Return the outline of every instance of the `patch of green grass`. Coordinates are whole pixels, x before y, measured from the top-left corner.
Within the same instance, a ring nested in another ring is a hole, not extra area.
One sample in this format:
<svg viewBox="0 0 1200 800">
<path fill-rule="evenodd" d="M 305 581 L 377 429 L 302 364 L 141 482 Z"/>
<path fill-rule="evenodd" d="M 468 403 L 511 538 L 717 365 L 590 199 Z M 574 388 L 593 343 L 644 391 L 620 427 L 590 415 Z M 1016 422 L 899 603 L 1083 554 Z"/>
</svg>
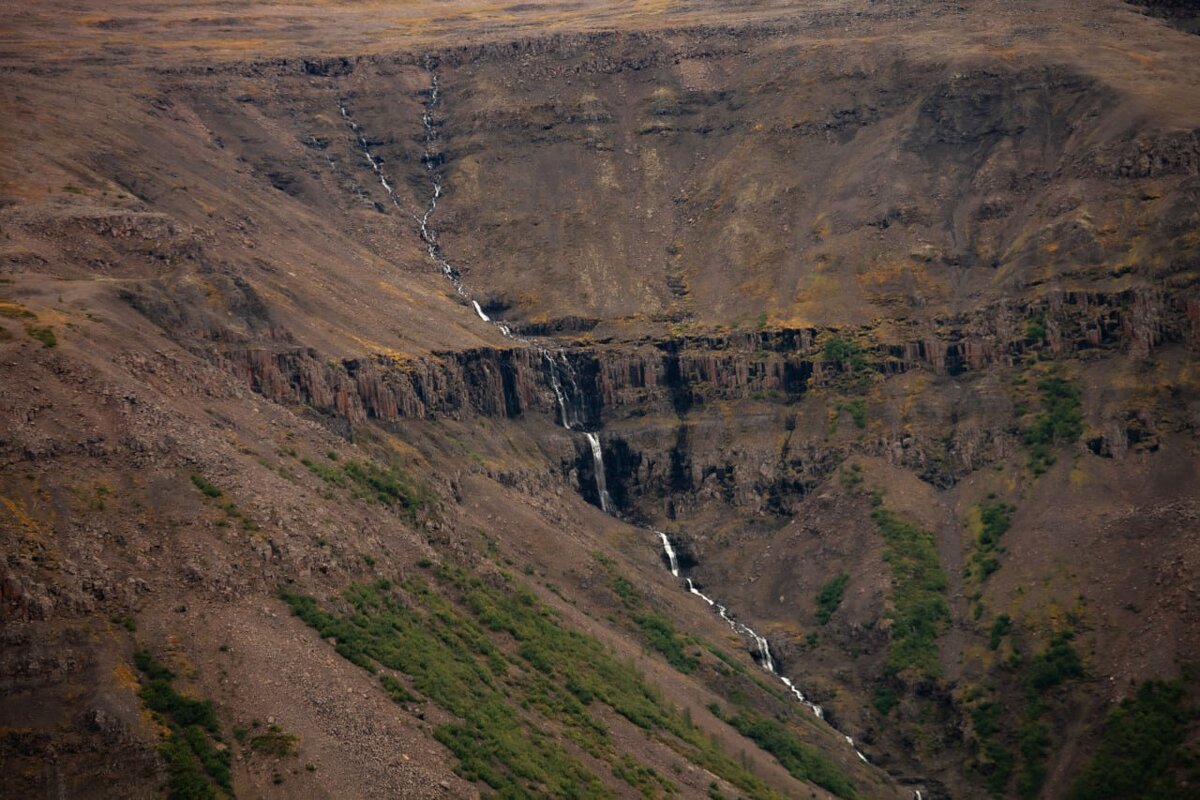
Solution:
<svg viewBox="0 0 1200 800">
<path fill-rule="evenodd" d="M 202 476 L 194 473 L 191 477 L 191 482 L 206 496 L 210 498 L 216 498 L 222 496 L 223 492 L 217 487 Z"/>
<path fill-rule="evenodd" d="M 860 397 L 853 400 L 839 401 L 835 407 L 839 415 L 843 412 L 849 413 L 856 427 L 860 429 L 866 429 L 866 401 Z"/>
<path fill-rule="evenodd" d="M 1073 635 L 1069 630 L 1056 635 L 1045 648 L 1023 664 L 1018 663 L 1016 667 L 1023 667 L 1023 680 L 1026 696 L 1026 701 L 1017 726 L 1016 738 L 1021 758 L 1016 787 L 1018 795 L 1023 798 L 1033 798 L 1038 796 L 1046 774 L 1046 758 L 1051 742 L 1048 727 L 1041 721 L 1046 711 L 1045 700 L 1048 692 L 1069 681 L 1082 678 L 1084 674 L 1082 661 L 1072 645 Z"/>
<path fill-rule="evenodd" d="M 850 490 L 855 490 L 862 484 L 863 480 L 860 464 L 855 463 L 851 463 L 842 470 L 841 477 L 842 486 Z"/>
<path fill-rule="evenodd" d="M 663 615 L 653 612 L 645 612 L 635 616 L 634 619 L 649 645 L 665 657 L 668 663 L 684 674 L 690 674 L 695 671 L 699 661 L 686 651 L 684 641 L 676 632 L 672 623 Z"/>
<path fill-rule="evenodd" d="M 839 608 L 843 599 L 846 585 L 850 577 L 846 572 L 841 572 L 822 586 L 817 598 L 817 622 L 823 626 L 827 624 L 835 611 Z"/>
<path fill-rule="evenodd" d="M 625 577 L 616 572 L 615 566 L 611 563 L 603 564 L 609 573 L 610 587 L 617 596 L 649 646 L 661 654 L 674 667 L 685 674 L 691 674 L 697 668 L 698 660 L 685 650 L 689 642 L 677 634 L 672 623 L 665 617 L 657 612 L 647 609 L 643 596 Z"/>
<path fill-rule="evenodd" d="M 730 725 L 771 754 L 798 780 L 810 781 L 841 798 L 855 798 L 859 796 L 854 787 L 835 765 L 814 748 L 804 743 L 784 725 L 771 718 L 743 708 L 735 715 L 725 719 Z"/>
<path fill-rule="evenodd" d="M 420 699 L 410 691 L 399 681 L 393 677 L 388 675 L 379 675 L 381 685 L 393 700 L 398 703 L 405 703 L 416 702 Z"/>
<path fill-rule="evenodd" d="M 1107 716 L 1099 744 L 1090 762 L 1073 782 L 1069 796 L 1071 800 L 1108 800 L 1113 797 L 1128 800 L 1183 800 L 1194 797 L 1200 782 L 1200 752 L 1186 746 L 1189 731 L 1200 714 L 1188 702 L 1182 682 L 1147 681 L 1140 685 L 1135 695 L 1124 700 Z"/>
<path fill-rule="evenodd" d="M 397 466 L 381 467 L 372 462 L 350 460 L 332 465 L 317 462 L 303 457 L 300 462 L 311 472 L 330 486 L 347 490 L 354 499 L 399 508 L 411 516 L 430 502 L 431 496 L 428 489 L 412 479 Z"/>
<path fill-rule="evenodd" d="M 1010 527 L 1012 514 L 1016 508 L 1001 502 L 989 502 L 976 507 L 975 511 L 979 519 L 979 533 L 974 547 L 968 560 L 969 575 L 978 582 L 983 582 L 1001 566 L 997 556 L 1000 551 L 999 542 L 1001 537 Z"/>
<path fill-rule="evenodd" d="M 637 790 L 646 798 L 651 798 L 674 794 L 676 787 L 672 782 L 652 768 L 644 765 L 626 753 L 612 766 L 613 775 Z"/>
<path fill-rule="evenodd" d="M 926 677 L 937 677 L 940 673 L 937 639 L 951 617 L 945 597 L 947 580 L 938 557 L 936 542 L 933 535 L 902 519 L 879 504 L 871 513 L 884 538 L 884 560 L 888 563 L 892 576 L 892 588 L 887 616 L 892 625 L 890 646 L 886 662 L 889 672 L 896 673 L 911 671 Z"/>
<path fill-rule="evenodd" d="M 278 758 L 293 756 L 296 752 L 297 736 L 286 733 L 277 725 L 271 724 L 264 733 L 249 738 L 249 747 L 252 752 L 261 755 Z"/>
<path fill-rule="evenodd" d="M 440 565 L 433 567 L 435 586 L 415 577 L 396 586 L 385 580 L 349 588 L 343 595 L 346 612 L 329 611 L 312 598 L 284 590 L 281 595 L 299 617 L 335 643 L 339 653 L 368 670 L 377 671 L 380 666 L 406 674 L 417 692 L 457 718 L 434 728 L 434 736 L 458 758 L 457 773 L 468 780 L 482 782 L 499 796 L 608 797 L 611 793 L 594 772 L 567 751 L 558 739 L 566 738 L 591 757 L 607 762 L 615 775 L 641 791 L 661 781 L 617 749 L 604 722 L 594 709 L 600 703 L 700 766 L 728 780 L 750 797 L 776 796 L 761 781 L 714 746 L 658 695 L 632 666 L 616 660 L 600 642 L 563 626 L 556 614 L 508 575 L 473 578 L 461 570 Z M 395 698 L 393 685 L 380 679 Z"/>
<path fill-rule="evenodd" d="M 193 699 L 181 694 L 173 688 L 174 673 L 145 650 L 139 649 L 134 654 L 135 665 L 147 679 L 138 694 L 142 702 L 169 731 L 159 750 L 167 766 L 167 795 L 172 800 L 214 800 L 232 796 L 229 750 L 220 745 L 220 727 L 211 701 Z"/>
<path fill-rule="evenodd" d="M 51 348 L 56 347 L 58 343 L 56 335 L 51 326 L 37 326 L 26 324 L 25 329 L 28 335 L 42 343 L 45 348 Z"/>
</svg>

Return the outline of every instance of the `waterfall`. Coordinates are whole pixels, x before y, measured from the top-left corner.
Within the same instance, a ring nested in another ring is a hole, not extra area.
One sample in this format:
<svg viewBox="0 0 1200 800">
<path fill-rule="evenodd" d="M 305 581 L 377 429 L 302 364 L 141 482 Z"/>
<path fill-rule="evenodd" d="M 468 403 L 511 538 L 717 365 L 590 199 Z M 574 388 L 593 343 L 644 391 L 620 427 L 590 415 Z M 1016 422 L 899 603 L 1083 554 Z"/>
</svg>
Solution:
<svg viewBox="0 0 1200 800">
<path fill-rule="evenodd" d="M 481 321 L 495 326 L 507 338 L 528 345 L 533 344 L 515 333 L 504 323 L 490 318 L 466 289 L 458 272 L 444 256 L 431 220 L 444 193 L 442 174 L 439 170 L 440 154 L 437 150 L 438 135 L 434 112 L 440 102 L 439 77 L 432 58 L 427 58 L 425 65 L 430 75 L 431 85 L 423 112 L 424 145 L 422 159 L 429 177 L 431 190 L 428 204 L 420 215 L 413 215 L 430 259 L 453 285 L 459 296 L 470 303 Z M 547 365 L 549 380 L 557 402 L 562 427 L 569 431 L 583 429 L 583 415 L 576 408 L 580 390 L 570 363 L 562 353 L 538 348 Z M 764 670 L 778 678 L 800 702 L 810 708 L 818 718 L 825 720 L 821 706 L 808 700 L 787 676 L 779 674 L 766 638 L 731 616 L 726 607 L 698 590 L 690 578 L 685 578 L 686 589 L 716 611 L 722 620 L 735 632 L 752 640 L 756 649 L 756 660 Z M 403 208 L 384 170 L 382 161 L 374 156 L 365 133 L 344 103 L 339 101 L 339 110 L 354 135 L 357 146 L 396 209 Z M 606 513 L 617 517 L 607 490 L 602 448 L 597 432 L 584 431 L 592 454 L 600 507 Z M 673 576 L 680 577 L 677 557 L 669 538 L 662 531 L 653 531 L 658 536 Z M 870 763 L 849 735 L 841 734 L 860 760 Z M 923 800 L 920 791 L 915 791 L 915 800 Z"/>
<path fill-rule="evenodd" d="M 685 578 L 686 587 L 691 594 L 698 596 L 717 612 L 721 619 L 727 623 L 735 632 L 748 637 L 755 642 L 758 654 L 756 659 L 767 673 L 775 674 L 774 662 L 767 641 L 754 630 L 733 618 L 728 612 L 726 607 L 699 591 L 690 578 Z"/>
<path fill-rule="evenodd" d="M 568 430 L 572 429 L 565 396 L 563 386 L 559 379 L 557 365 L 554 359 L 547 350 L 541 349 L 541 354 L 549 367 L 548 371 L 550 382 L 556 398 L 560 413 L 560 421 L 562 426 Z"/>
<path fill-rule="evenodd" d="M 399 209 L 399 204 L 392 187 L 387 180 L 382 168 L 382 162 L 375 158 L 371 152 L 369 144 L 360 126 L 353 119 L 344 103 L 339 102 L 339 110 L 342 117 L 347 121 L 366 160 L 379 180 L 394 205 Z"/>
<path fill-rule="evenodd" d="M 675 577 L 679 577 L 679 572 L 677 560 L 675 552 L 670 540 L 666 534 L 660 531 L 653 531 L 659 536 L 670 567 L 671 574 Z"/>
<path fill-rule="evenodd" d="M 604 471 L 603 455 L 598 435 L 592 432 L 584 432 L 590 445 L 593 457 L 597 488 L 601 509 L 606 513 L 611 513 L 611 501 L 606 486 L 606 477 Z"/>
</svg>

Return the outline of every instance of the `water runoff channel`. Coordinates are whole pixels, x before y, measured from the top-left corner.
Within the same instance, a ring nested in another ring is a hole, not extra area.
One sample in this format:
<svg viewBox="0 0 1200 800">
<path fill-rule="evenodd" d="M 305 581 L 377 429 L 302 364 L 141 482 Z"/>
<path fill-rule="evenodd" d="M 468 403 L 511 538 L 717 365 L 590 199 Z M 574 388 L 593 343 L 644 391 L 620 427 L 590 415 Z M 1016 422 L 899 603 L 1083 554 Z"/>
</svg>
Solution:
<svg viewBox="0 0 1200 800">
<path fill-rule="evenodd" d="M 601 440 L 597 431 L 587 430 L 582 405 L 582 395 L 572 367 L 563 351 L 547 348 L 515 333 L 503 322 L 491 319 L 465 287 L 460 274 L 444 255 L 431 220 L 444 193 L 444 176 L 441 169 L 443 159 L 437 147 L 439 137 L 435 113 L 441 101 L 439 78 L 435 61 L 427 58 L 425 66 L 430 78 L 430 89 L 426 92 L 422 118 L 424 144 L 422 162 L 429 177 L 431 192 L 429 203 L 421 214 L 413 216 L 430 259 L 450 282 L 463 300 L 471 305 L 481 321 L 495 326 L 506 337 L 537 349 L 545 364 L 547 375 L 557 401 L 559 424 L 569 431 L 584 434 L 591 452 L 600 507 L 606 513 L 619 518 L 607 489 Z M 730 628 L 753 643 L 755 660 L 763 670 L 777 678 L 796 699 L 820 719 L 824 720 L 824 711 L 820 705 L 810 700 L 790 678 L 779 671 L 766 638 L 744 623 L 736 619 L 726 606 L 700 591 L 689 577 L 681 575 L 676 552 L 668 534 L 652 528 L 643 528 L 657 537 L 672 576 L 682 579 L 682 588 L 706 603 Z M 394 206 L 403 213 L 403 207 L 383 167 L 383 162 L 372 153 L 370 142 L 360 124 L 356 122 L 344 100 L 339 100 L 339 112 L 352 131 L 358 148 Z M 850 735 L 838 732 L 862 762 L 871 763 Z M 921 791 L 914 791 L 914 800 L 922 800 Z"/>
</svg>

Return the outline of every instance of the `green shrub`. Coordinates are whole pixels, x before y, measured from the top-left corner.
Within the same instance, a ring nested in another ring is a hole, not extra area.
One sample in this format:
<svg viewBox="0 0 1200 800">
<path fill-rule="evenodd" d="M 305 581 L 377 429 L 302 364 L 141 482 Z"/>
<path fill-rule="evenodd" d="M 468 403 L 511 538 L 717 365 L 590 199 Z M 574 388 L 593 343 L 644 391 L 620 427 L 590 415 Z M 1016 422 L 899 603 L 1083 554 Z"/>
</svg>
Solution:
<svg viewBox="0 0 1200 800">
<path fill-rule="evenodd" d="M 1126 800 L 1183 800 L 1194 797 L 1200 776 L 1200 753 L 1186 746 L 1189 728 L 1197 718 L 1197 710 L 1188 704 L 1184 687 L 1180 682 L 1147 681 L 1140 685 L 1135 695 L 1122 701 L 1107 717 L 1099 744 L 1090 762 L 1075 780 L 1070 791 L 1070 800 L 1110 800 L 1117 797 Z"/>
<path fill-rule="evenodd" d="M 936 542 L 932 534 L 902 520 L 879 504 L 870 514 L 884 536 L 884 557 L 892 574 L 891 608 L 887 615 L 892 624 L 891 643 L 887 659 L 888 671 L 895 673 L 911 670 L 928 677 L 936 677 L 940 672 L 937 639 L 950 619 L 949 607 L 945 599 L 947 580 L 938 558 Z"/>
<path fill-rule="evenodd" d="M 976 734 L 982 739 L 987 739 L 999 731 L 1000 725 L 1001 706 L 997 701 L 989 700 L 981 703 L 971 711 L 972 723 Z"/>
<path fill-rule="evenodd" d="M 1016 508 L 1001 502 L 980 504 L 977 508 L 980 520 L 980 531 L 974 548 L 969 559 L 969 573 L 978 581 L 984 580 L 999 569 L 1000 563 L 996 555 L 1001 537 L 1010 527 L 1012 514 Z"/>
<path fill-rule="evenodd" d="M 1017 788 L 1021 798 L 1031 798 L 1036 797 L 1044 781 L 1046 773 L 1046 754 L 1050 744 L 1049 732 L 1046 726 L 1039 720 L 1040 710 L 1032 707 L 1027 710 L 1021 725 L 1019 735 L 1019 747 L 1021 755 L 1021 769 L 1018 775 Z"/>
<path fill-rule="evenodd" d="M 1008 634 L 1011 629 L 1011 618 L 1007 615 L 999 615 L 994 620 L 989 633 L 989 648 L 992 650 L 998 650 L 1004 636 Z"/>
<path fill-rule="evenodd" d="M 1039 342 L 1046 340 L 1047 331 L 1045 323 L 1045 315 L 1044 311 L 1038 311 L 1026 324 L 1026 338 Z"/>
<path fill-rule="evenodd" d="M 1078 386 L 1062 377 L 1052 376 L 1039 381 L 1038 386 L 1043 408 L 1025 432 L 1025 442 L 1030 451 L 1030 466 L 1037 475 L 1045 472 L 1056 460 L 1052 450 L 1057 444 L 1074 442 L 1082 433 L 1081 392 Z"/>
<path fill-rule="evenodd" d="M 1015 764 L 1015 759 L 1012 752 L 996 741 L 985 741 L 983 749 L 986 759 L 983 769 L 985 776 L 985 784 L 989 793 L 995 796 L 1001 796 L 1005 794 L 1013 773 Z"/>
<path fill-rule="evenodd" d="M 863 352 L 855 343 L 837 336 L 833 336 L 825 340 L 822 350 L 822 357 L 824 361 L 838 363 L 844 366 L 848 366 L 852 369 L 859 369 L 865 366 L 866 362 Z"/>
<path fill-rule="evenodd" d="M 1083 678 L 1084 673 L 1081 659 L 1070 643 L 1074 636 L 1069 631 L 1056 635 L 1046 649 L 1031 659 L 1026 676 L 1026 686 L 1030 696 L 1034 697 L 1071 679 Z"/>
<path fill-rule="evenodd" d="M 845 588 L 849 578 L 848 573 L 841 572 L 823 586 L 817 596 L 817 621 L 822 626 L 828 623 L 832 615 L 840 606 L 843 599 Z"/>
<path fill-rule="evenodd" d="M 159 750 L 166 764 L 168 777 L 167 792 L 170 800 L 193 800 L 197 798 L 220 798 L 232 795 L 229 750 L 216 745 L 220 738 L 220 729 L 212 702 L 188 698 L 173 689 L 174 673 L 145 650 L 137 650 L 134 655 L 135 664 L 148 680 L 138 693 L 143 705 L 153 713 L 169 731 Z"/>
<path fill-rule="evenodd" d="M 892 686 L 885 684 L 879 684 L 874 687 L 872 695 L 872 704 L 879 713 L 884 716 L 888 716 L 893 709 L 899 704 L 900 698 L 898 694 Z"/>
<path fill-rule="evenodd" d="M 979 538 L 979 543 L 984 546 L 993 547 L 998 544 L 1001 536 L 1007 531 L 1011 524 L 1010 515 L 1016 509 L 1000 502 L 980 505 L 980 513 L 982 528 Z"/>
<path fill-rule="evenodd" d="M 222 491 L 203 477 L 194 473 L 191 477 L 192 482 L 206 497 L 215 498 L 222 496 Z"/>
</svg>

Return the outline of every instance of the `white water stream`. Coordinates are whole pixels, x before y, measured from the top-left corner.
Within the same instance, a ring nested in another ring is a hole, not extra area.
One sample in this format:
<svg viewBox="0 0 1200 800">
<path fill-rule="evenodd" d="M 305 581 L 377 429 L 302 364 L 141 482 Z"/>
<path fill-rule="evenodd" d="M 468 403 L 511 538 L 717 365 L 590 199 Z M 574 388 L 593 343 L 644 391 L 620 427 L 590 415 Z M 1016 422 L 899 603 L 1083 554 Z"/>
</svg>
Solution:
<svg viewBox="0 0 1200 800">
<path fill-rule="evenodd" d="M 676 554 L 669 538 L 665 533 L 655 530 L 654 532 L 659 536 L 664 552 L 667 557 L 671 574 L 675 577 L 680 577 Z"/>
<path fill-rule="evenodd" d="M 441 99 L 438 74 L 432 62 L 427 60 L 426 67 L 431 77 L 431 86 L 422 116 L 424 132 L 424 149 L 422 160 L 430 177 L 431 193 L 430 200 L 422 215 L 414 216 L 429 257 L 454 286 L 458 294 L 469 303 L 482 321 L 496 326 L 505 337 L 529 344 L 528 340 L 515 334 L 503 322 L 492 320 L 469 294 L 462 282 L 459 274 L 442 254 L 431 219 L 443 194 L 443 176 L 437 167 L 439 155 L 435 148 L 438 137 L 434 113 Z M 799 702 L 811 709 L 818 718 L 824 720 L 824 712 L 821 706 L 809 700 L 790 678 L 778 672 L 766 638 L 732 616 L 726 607 L 698 590 L 690 578 L 684 577 L 687 592 L 702 599 L 732 630 L 754 642 L 757 661 L 764 670 L 778 678 Z M 570 431 L 582 429 L 583 413 L 575 408 L 579 390 L 570 363 L 564 354 L 539 347 L 558 406 L 561 426 Z M 372 154 L 365 134 L 343 102 L 338 104 L 341 116 L 347 121 L 366 160 L 395 207 L 401 210 L 401 205 L 383 169 L 382 162 Z M 599 505 L 604 512 L 617 517 L 607 487 L 602 445 L 598 433 L 583 430 L 592 454 Z M 658 536 L 672 576 L 680 577 L 677 555 L 668 536 L 660 531 L 652 530 Z M 865 763 L 870 763 L 849 735 L 841 734 L 858 758 Z M 922 800 L 921 791 L 914 791 L 915 800 Z"/>
<path fill-rule="evenodd" d="M 611 499 L 607 490 L 603 454 L 598 435 L 593 432 L 584 432 L 592 452 L 597 489 L 601 509 L 606 513 L 612 513 L 611 504 Z"/>
</svg>

